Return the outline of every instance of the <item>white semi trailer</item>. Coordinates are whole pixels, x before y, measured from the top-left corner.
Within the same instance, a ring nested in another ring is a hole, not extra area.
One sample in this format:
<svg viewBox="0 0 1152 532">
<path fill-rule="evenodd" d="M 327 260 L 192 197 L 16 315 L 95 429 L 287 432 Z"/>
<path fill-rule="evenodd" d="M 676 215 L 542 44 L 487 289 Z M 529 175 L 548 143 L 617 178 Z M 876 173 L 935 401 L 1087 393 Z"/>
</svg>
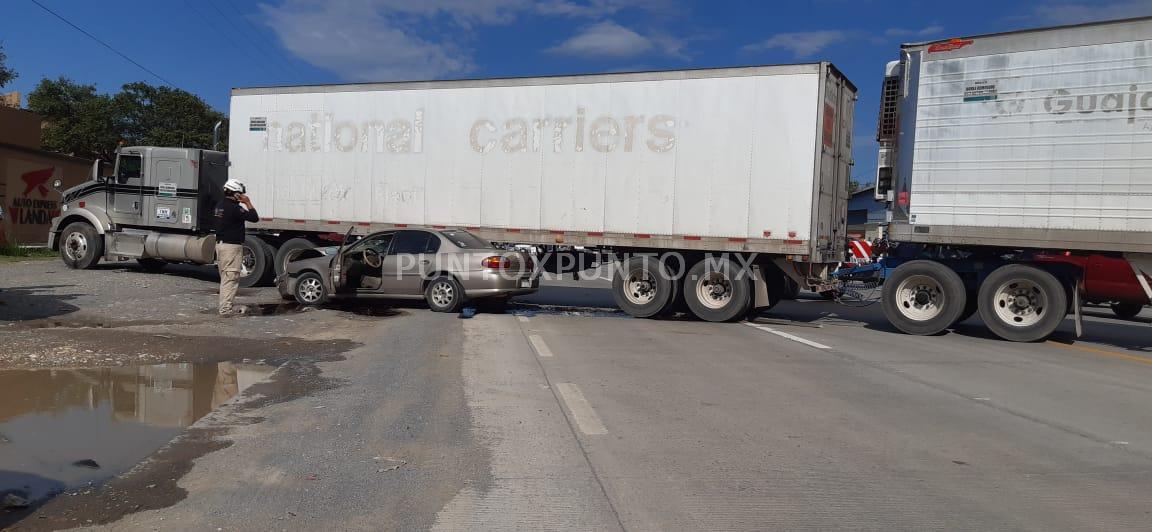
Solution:
<svg viewBox="0 0 1152 532">
<path fill-rule="evenodd" d="M 314 245 L 352 225 L 361 233 L 407 227 L 463 227 L 493 242 L 606 249 L 627 256 L 613 289 L 622 308 L 637 316 L 652 316 L 684 305 L 705 320 L 731 320 L 776 302 L 789 276 L 812 287 L 826 282 L 829 268 L 843 259 L 855 87 L 828 62 L 798 65 L 532 78 L 247 88 L 232 90 L 229 138 L 229 176 L 245 182 L 261 216 L 246 244 L 246 286 L 268 279 L 290 249 Z M 124 222 L 71 204 L 53 229 L 57 242 L 68 242 L 70 223 L 95 225 L 86 237 L 116 242 L 120 231 L 138 232 L 143 241 L 171 232 L 167 216 L 198 215 L 148 202 L 141 216 Z M 188 260 L 188 254 L 152 255 L 147 246 L 124 248 L 113 244 L 99 249 L 109 257 Z M 180 228 L 180 239 L 195 247 L 210 228 L 192 225 Z M 146 192 L 172 181 L 143 176 Z M 147 157 L 151 147 L 124 150 Z M 715 254 L 706 274 L 702 259 Z M 72 204 L 83 200 L 70 190 Z"/>
<path fill-rule="evenodd" d="M 898 243 L 886 265 L 895 268 L 884 282 L 883 307 L 889 321 L 907 334 L 937 334 L 977 312 L 992 332 L 1007 340 L 1032 341 L 1048 337 L 1072 311 L 1079 331 L 1082 300 L 1113 302 L 1118 314 L 1135 314 L 1152 296 L 1146 276 L 1152 268 L 1152 17 L 937 41 L 902 46 L 899 60 L 887 64 L 878 132 L 880 147 L 876 194 L 889 205 L 889 237 Z"/>
</svg>

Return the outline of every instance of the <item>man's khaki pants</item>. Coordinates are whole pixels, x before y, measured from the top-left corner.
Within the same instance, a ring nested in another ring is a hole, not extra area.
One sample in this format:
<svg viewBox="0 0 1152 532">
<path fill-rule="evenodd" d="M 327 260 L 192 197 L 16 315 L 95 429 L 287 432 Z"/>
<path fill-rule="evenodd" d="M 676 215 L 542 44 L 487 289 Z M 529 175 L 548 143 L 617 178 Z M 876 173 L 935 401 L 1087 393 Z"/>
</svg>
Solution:
<svg viewBox="0 0 1152 532">
<path fill-rule="evenodd" d="M 234 300 L 238 289 L 238 282 L 240 277 L 243 253 L 243 246 L 235 244 L 217 243 L 216 248 L 217 261 L 220 275 L 219 312 L 223 316 L 232 313 Z"/>
</svg>

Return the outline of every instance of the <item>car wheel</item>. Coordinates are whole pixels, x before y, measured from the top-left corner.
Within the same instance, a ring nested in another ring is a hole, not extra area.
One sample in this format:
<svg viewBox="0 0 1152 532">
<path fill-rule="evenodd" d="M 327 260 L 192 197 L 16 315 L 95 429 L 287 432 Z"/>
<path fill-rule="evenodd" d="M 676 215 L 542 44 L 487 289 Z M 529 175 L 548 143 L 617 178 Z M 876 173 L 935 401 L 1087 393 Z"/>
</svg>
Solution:
<svg viewBox="0 0 1152 532">
<path fill-rule="evenodd" d="M 296 301 L 302 305 L 309 306 L 317 306 L 326 302 L 328 297 L 327 290 L 320 275 L 314 272 L 307 272 L 298 276 L 294 291 L 294 297 Z"/>
<path fill-rule="evenodd" d="M 427 284 L 425 291 L 425 299 L 432 311 L 450 313 L 459 311 L 464 302 L 464 294 L 461 286 L 452 276 L 439 276 Z"/>
<path fill-rule="evenodd" d="M 104 253 L 104 239 L 91 224 L 84 222 L 75 222 L 69 225 L 61 232 L 59 249 L 62 260 L 71 269 L 89 269 L 94 267 L 100 260 Z"/>
<path fill-rule="evenodd" d="M 984 281 L 979 290 L 979 313 L 986 326 L 1001 339 L 1018 342 L 1031 342 L 1045 339 L 1065 320 L 1068 308 L 1067 295 L 1064 287 L 1057 278 L 1050 273 L 1035 267 L 1021 264 L 1009 264 L 996 269 Z"/>
<path fill-rule="evenodd" d="M 162 271 L 167 264 L 167 261 L 161 259 L 149 258 L 138 258 L 137 262 L 145 272 L 156 273 Z"/>
<path fill-rule="evenodd" d="M 1144 305 L 1137 303 L 1113 303 L 1110 307 L 1114 314 L 1118 317 L 1124 319 L 1130 319 L 1136 317 L 1143 309 Z"/>
<path fill-rule="evenodd" d="M 883 286 L 882 309 L 889 322 L 904 333 L 915 335 L 934 335 L 942 332 L 954 324 L 963 312 L 966 306 L 967 292 L 959 275 L 946 266 L 932 261 L 916 260 L 904 264 L 894 270 Z"/>
<path fill-rule="evenodd" d="M 726 322 L 744 318 L 748 313 L 752 304 L 750 275 L 741 275 L 741 270 L 731 261 L 723 257 L 717 261 L 706 259 L 699 261 L 689 269 L 683 285 L 684 298 L 691 312 L 702 320 L 713 322 Z"/>
</svg>

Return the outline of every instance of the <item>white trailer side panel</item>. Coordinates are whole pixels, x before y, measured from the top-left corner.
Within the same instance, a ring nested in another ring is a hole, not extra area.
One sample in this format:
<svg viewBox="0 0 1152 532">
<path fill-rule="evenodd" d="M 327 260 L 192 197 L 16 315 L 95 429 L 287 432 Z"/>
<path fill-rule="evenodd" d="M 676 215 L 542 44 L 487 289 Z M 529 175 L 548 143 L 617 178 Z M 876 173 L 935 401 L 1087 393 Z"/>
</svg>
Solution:
<svg viewBox="0 0 1152 532">
<path fill-rule="evenodd" d="M 1152 39 L 1013 51 L 1012 45 L 1034 46 L 1029 33 L 1017 36 L 998 37 L 1006 51 L 954 58 L 948 52 L 922 52 L 917 90 L 914 151 L 908 221 L 943 237 L 951 231 L 945 227 L 1001 228 L 999 240 L 1012 240 L 1011 229 L 1029 230 L 1020 239 L 1064 241 L 1077 248 L 1095 241 L 1106 249 L 1118 235 L 1152 232 Z M 1067 42 L 1078 42 L 1073 34 L 1093 30 L 1060 29 L 1068 35 Z M 979 240 L 980 232 L 955 230 L 953 234 L 967 234 Z M 1099 236 L 1071 235 L 1067 232 L 1090 232 Z"/>
<path fill-rule="evenodd" d="M 290 220 L 415 224 L 553 231 L 694 236 L 737 239 L 788 238 L 797 242 L 812 239 L 813 191 L 822 122 L 821 64 L 737 69 L 739 75 L 699 74 L 649 79 L 634 75 L 461 82 L 254 89 L 236 89 L 231 100 L 230 175 L 246 181 L 263 217 Z"/>
</svg>

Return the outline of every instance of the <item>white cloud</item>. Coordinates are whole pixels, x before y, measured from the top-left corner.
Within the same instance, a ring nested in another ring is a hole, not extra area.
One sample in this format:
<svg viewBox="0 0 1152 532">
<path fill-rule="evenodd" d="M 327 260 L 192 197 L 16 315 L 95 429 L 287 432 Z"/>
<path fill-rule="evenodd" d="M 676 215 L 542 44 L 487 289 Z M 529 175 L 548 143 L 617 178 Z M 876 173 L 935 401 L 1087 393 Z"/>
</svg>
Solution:
<svg viewBox="0 0 1152 532">
<path fill-rule="evenodd" d="M 377 81 L 445 78 L 469 73 L 477 69 L 471 51 L 463 44 L 473 41 L 477 27 L 509 25 L 522 18 L 547 16 L 601 18 L 628 9 L 644 10 L 654 14 L 673 5 L 680 0 L 438 0 L 283 0 L 275 4 L 259 4 L 266 23 L 274 30 L 283 46 L 302 60 L 352 81 Z M 656 51 L 683 58 L 683 43 L 669 35 L 654 31 L 643 35 L 607 20 L 585 27 L 579 34 L 549 50 L 554 53 L 607 58 L 623 58 Z"/>
<path fill-rule="evenodd" d="M 907 37 L 928 37 L 942 33 L 944 30 L 943 26 L 933 24 L 919 29 L 891 28 L 885 30 L 885 36 L 902 38 Z"/>
<path fill-rule="evenodd" d="M 681 57 L 683 45 L 681 41 L 665 34 L 643 35 L 609 20 L 585 27 L 578 33 L 558 45 L 547 50 L 549 53 L 590 58 L 623 58 L 634 57 L 654 52 Z"/>
<path fill-rule="evenodd" d="M 1139 17 L 1152 15 L 1152 0 L 1129 0 L 1117 2 L 1049 2 L 1032 8 L 1031 16 L 1026 19 L 1037 23 L 1041 26 L 1073 24 L 1096 21 Z"/>
<path fill-rule="evenodd" d="M 536 11 L 541 14 L 577 17 L 600 17 L 612 15 L 626 9 L 640 9 L 655 12 L 670 10 L 675 7 L 675 0 L 543 0 L 536 3 Z"/>
<path fill-rule="evenodd" d="M 823 30 L 819 31 L 778 33 L 767 39 L 744 47 L 744 51 L 755 52 L 779 48 L 791 51 L 796 58 L 803 58 L 810 57 L 822 51 L 832 45 L 847 40 L 848 32 L 837 30 Z"/>
</svg>

